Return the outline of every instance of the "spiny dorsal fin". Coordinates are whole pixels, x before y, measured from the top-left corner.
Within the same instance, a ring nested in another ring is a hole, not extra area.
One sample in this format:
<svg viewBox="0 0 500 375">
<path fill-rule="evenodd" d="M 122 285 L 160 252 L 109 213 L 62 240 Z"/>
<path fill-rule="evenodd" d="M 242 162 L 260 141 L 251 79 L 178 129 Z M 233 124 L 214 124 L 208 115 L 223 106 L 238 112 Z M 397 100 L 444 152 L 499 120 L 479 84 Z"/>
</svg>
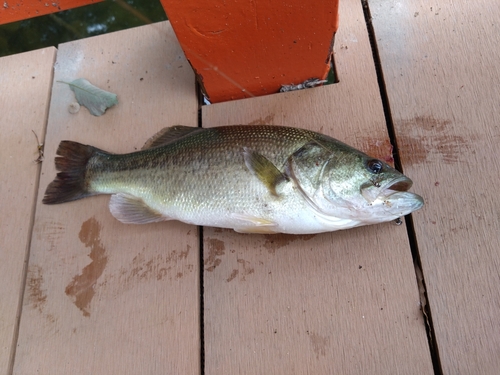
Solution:
<svg viewBox="0 0 500 375">
<path fill-rule="evenodd" d="M 288 180 L 288 177 L 281 172 L 275 165 L 262 155 L 245 147 L 243 153 L 245 163 L 247 167 L 269 190 L 272 195 L 278 196 L 276 188 L 279 183 Z"/>
<path fill-rule="evenodd" d="M 196 127 L 192 127 L 180 125 L 176 125 L 176 126 L 164 128 L 148 139 L 142 148 L 143 150 L 168 144 L 176 140 L 180 139 L 189 134 L 205 130 L 206 129 Z"/>
<path fill-rule="evenodd" d="M 111 195 L 109 206 L 111 214 L 119 221 L 126 224 L 144 224 L 163 221 L 172 219 L 164 215 L 148 206 L 142 199 L 126 194 L 119 193 Z"/>
</svg>

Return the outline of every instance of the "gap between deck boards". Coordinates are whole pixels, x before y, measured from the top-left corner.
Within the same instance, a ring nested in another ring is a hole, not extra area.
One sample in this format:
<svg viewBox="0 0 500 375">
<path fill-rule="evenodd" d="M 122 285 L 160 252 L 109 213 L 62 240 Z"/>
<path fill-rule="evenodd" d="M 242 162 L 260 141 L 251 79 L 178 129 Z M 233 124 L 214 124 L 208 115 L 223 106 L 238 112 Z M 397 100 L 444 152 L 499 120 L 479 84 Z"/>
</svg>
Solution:
<svg viewBox="0 0 500 375">
<path fill-rule="evenodd" d="M 424 320 L 426 323 L 425 328 L 434 371 L 434 375 L 443 375 L 435 334 L 431 311 L 428 302 L 427 292 L 424 274 L 422 272 L 422 266 L 412 214 L 405 216 L 405 223 L 410 247 L 415 269 L 415 278 L 420 291 L 422 289 L 420 304 Z M 380 92 L 387 129 L 390 141 L 393 147 L 393 155 L 395 168 L 404 173 L 399 153 L 399 149 L 386 86 L 375 33 L 370 10 L 369 0 L 361 0 L 363 11 L 368 34 L 372 51 L 376 74 Z"/>
</svg>

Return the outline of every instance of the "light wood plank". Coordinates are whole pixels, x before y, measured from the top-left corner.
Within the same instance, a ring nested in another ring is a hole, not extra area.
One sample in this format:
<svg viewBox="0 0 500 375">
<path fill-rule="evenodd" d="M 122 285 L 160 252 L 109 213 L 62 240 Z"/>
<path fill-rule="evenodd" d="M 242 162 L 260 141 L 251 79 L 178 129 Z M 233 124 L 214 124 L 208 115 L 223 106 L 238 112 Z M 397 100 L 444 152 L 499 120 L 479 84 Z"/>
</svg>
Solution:
<svg viewBox="0 0 500 375">
<path fill-rule="evenodd" d="M 23 270 L 28 250 L 32 227 L 32 221 L 40 171 L 40 165 L 35 162 L 38 156 L 38 146 L 33 130 L 42 142 L 46 124 L 52 79 L 52 67 L 55 59 L 56 49 L 52 47 L 27 53 L 6 57 L 0 59 L 0 200 L 1 213 L 0 218 L 0 370 L 0 374 L 7 374 L 13 345 L 15 343 L 18 312 L 24 278 Z"/>
<path fill-rule="evenodd" d="M 432 367 L 409 245 L 405 227 L 386 224 L 312 236 L 260 235 L 244 235 L 225 230 L 204 228 L 204 292 L 205 374 L 432 374 Z M 269 123 L 305 127 L 323 132 L 381 157 L 390 153 L 381 102 L 360 1 L 341 1 L 341 26 L 336 38 L 336 59 L 341 83 L 325 87 L 203 107 L 203 126 L 242 123 Z"/>
<path fill-rule="evenodd" d="M 46 141 L 46 160 L 43 165 L 31 251 L 27 285 L 14 370 L 14 374 L 198 374 L 200 369 L 199 294 L 199 235 L 196 227 L 174 222 L 137 226 L 121 224 L 110 215 L 107 204 L 110 197 L 102 196 L 56 206 L 41 205 L 41 198 L 48 183 L 55 177 L 54 156 L 59 140 L 69 139 L 93 145 L 114 152 L 127 152 L 140 148 L 149 137 L 164 126 L 180 123 L 197 126 L 197 102 L 193 73 L 178 44 L 169 23 L 166 22 L 60 45 L 56 63 Z M 69 81 L 83 76 L 98 86 L 118 94 L 119 104 L 100 117 L 92 117 L 83 106 L 75 116 L 68 112 L 68 106 L 74 99 L 68 86 L 57 81 Z"/>
<path fill-rule="evenodd" d="M 500 136 L 499 88 L 500 84 L 500 38 L 500 5 L 494 0 L 466 1 L 392 1 L 370 0 L 374 25 L 393 116 L 405 171 L 414 177 L 415 189 L 421 191 L 427 202 L 426 207 L 414 215 L 418 243 L 442 368 L 444 374 L 498 374 L 500 366 L 500 277 L 500 202 L 497 191 L 500 178 L 499 148 Z"/>
</svg>

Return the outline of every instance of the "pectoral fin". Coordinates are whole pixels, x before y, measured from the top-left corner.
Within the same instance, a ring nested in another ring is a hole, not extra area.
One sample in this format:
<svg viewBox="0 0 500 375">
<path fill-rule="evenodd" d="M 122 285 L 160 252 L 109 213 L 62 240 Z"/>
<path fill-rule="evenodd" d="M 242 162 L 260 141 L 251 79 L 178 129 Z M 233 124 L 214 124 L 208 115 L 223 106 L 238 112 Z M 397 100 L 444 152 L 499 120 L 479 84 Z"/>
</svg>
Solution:
<svg viewBox="0 0 500 375">
<path fill-rule="evenodd" d="M 126 224 L 144 224 L 169 220 L 172 219 L 153 209 L 146 204 L 142 199 L 126 194 L 119 193 L 111 196 L 109 206 L 111 214 L 119 221 Z"/>
<path fill-rule="evenodd" d="M 267 158 L 260 154 L 245 147 L 243 153 L 245 164 L 250 171 L 267 187 L 272 195 L 278 196 L 276 189 L 278 184 L 284 181 L 288 181 L 288 177 L 284 174 L 271 162 Z"/>
</svg>

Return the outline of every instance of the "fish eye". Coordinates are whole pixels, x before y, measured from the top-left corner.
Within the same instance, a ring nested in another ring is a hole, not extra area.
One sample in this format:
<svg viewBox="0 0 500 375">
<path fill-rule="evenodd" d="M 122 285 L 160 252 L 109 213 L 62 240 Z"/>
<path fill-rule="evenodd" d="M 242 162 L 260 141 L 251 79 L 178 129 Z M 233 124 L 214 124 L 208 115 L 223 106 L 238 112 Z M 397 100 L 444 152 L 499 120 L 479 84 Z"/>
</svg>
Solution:
<svg viewBox="0 0 500 375">
<path fill-rule="evenodd" d="M 383 166 L 383 164 L 380 160 L 374 159 L 371 160 L 367 162 L 367 167 L 369 171 L 375 174 L 379 174 L 382 170 Z"/>
</svg>

